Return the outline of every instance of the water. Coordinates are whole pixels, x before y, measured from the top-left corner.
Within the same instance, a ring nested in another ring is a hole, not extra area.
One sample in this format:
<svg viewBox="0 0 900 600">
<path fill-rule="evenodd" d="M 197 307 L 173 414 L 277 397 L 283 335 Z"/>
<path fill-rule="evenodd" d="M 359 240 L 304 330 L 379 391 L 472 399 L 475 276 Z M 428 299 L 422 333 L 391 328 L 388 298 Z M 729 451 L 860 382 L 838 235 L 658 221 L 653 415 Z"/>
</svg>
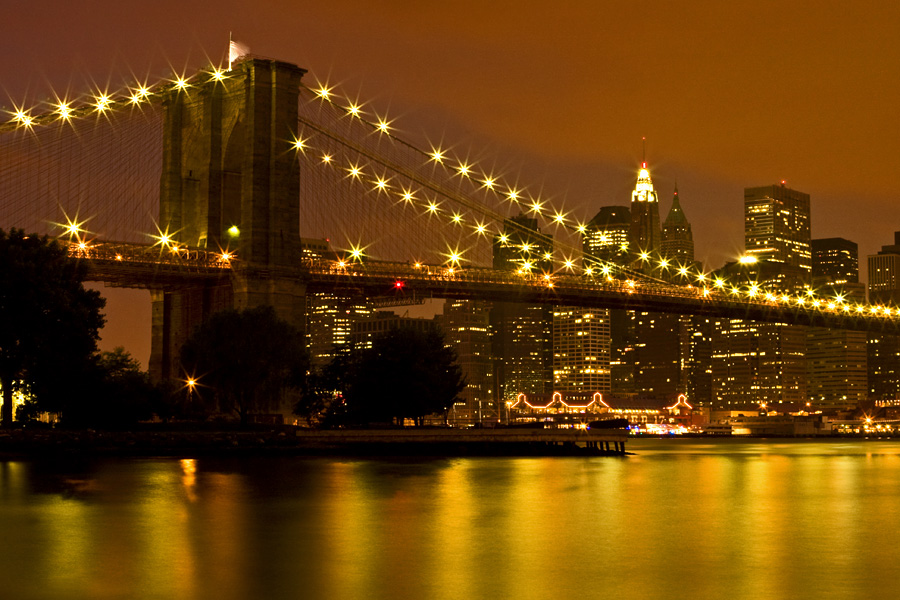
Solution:
<svg viewBox="0 0 900 600">
<path fill-rule="evenodd" d="M 0 462 L 0 599 L 210 598 L 392 598 L 667 598 L 887 598 L 900 596 L 900 443 L 892 441 L 810 442 L 707 440 L 639 440 L 628 444 L 637 455 L 624 458 L 486 458 L 377 460 L 272 458 L 233 460 L 146 459 L 75 461 L 64 464 L 22 461 Z"/>
</svg>

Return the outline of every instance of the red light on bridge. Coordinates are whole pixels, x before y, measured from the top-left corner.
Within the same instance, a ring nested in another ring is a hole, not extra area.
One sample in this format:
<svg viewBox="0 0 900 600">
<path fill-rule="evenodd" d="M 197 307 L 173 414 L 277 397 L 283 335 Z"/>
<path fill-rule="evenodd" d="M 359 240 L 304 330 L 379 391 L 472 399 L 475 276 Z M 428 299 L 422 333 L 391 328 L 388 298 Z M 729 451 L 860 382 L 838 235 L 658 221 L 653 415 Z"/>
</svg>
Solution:
<svg viewBox="0 0 900 600">
<path fill-rule="evenodd" d="M 402 281 L 396 281 L 395 284 L 395 288 L 398 289 L 402 289 L 404 286 L 405 288 L 405 283 Z"/>
</svg>

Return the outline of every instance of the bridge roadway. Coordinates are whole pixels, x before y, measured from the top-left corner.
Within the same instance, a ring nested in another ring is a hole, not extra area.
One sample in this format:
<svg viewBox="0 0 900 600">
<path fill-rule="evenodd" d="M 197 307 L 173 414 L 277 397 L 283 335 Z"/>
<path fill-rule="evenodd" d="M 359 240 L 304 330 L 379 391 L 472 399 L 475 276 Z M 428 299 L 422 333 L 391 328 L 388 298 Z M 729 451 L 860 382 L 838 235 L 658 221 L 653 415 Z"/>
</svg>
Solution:
<svg viewBox="0 0 900 600">
<path fill-rule="evenodd" d="M 255 277 L 280 277 L 295 278 L 305 283 L 308 290 L 359 293 L 372 297 L 394 299 L 396 304 L 428 298 L 454 298 L 600 308 L 612 308 L 730 318 L 855 330 L 900 331 L 900 310 L 865 306 L 860 313 L 857 305 L 820 301 L 814 307 L 811 302 L 800 306 L 795 300 L 767 299 L 760 293 L 754 298 L 724 290 L 687 285 L 683 286 L 645 281 L 600 281 L 573 274 L 533 275 L 476 267 L 450 268 L 443 266 L 377 261 L 355 262 L 304 258 L 296 270 L 285 272 L 254 272 Z M 229 282 L 232 272 L 254 269 L 227 255 L 204 250 L 108 242 L 86 244 L 69 243 L 70 255 L 89 260 L 89 278 L 116 286 L 155 289 L 176 289 L 211 281 Z"/>
</svg>

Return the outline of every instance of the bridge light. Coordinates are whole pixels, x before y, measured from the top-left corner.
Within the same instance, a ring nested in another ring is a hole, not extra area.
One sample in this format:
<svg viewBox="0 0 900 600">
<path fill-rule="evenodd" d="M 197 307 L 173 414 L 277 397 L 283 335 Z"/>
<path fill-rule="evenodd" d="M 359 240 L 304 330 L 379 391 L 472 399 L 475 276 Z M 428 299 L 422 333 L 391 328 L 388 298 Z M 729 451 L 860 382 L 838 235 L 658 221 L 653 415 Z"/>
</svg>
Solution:
<svg viewBox="0 0 900 600">
<path fill-rule="evenodd" d="M 18 108 L 14 114 L 14 121 L 16 121 L 18 126 L 22 126 L 27 128 L 31 128 L 34 123 L 34 118 L 24 111 Z"/>
<path fill-rule="evenodd" d="M 572 270 L 574 266 L 574 262 L 570 259 L 566 259 L 564 263 L 564 266 L 567 270 L 571 271 Z"/>
<path fill-rule="evenodd" d="M 815 293 L 813 289 L 807 289 L 806 292 L 807 296 L 811 297 L 810 298 L 814 297 Z"/>
<path fill-rule="evenodd" d="M 870 313 L 873 314 L 877 314 L 878 310 L 878 307 L 876 306 L 872 306 L 870 309 Z"/>
<path fill-rule="evenodd" d="M 438 163 L 442 163 L 444 159 L 444 153 L 441 149 L 437 148 L 432 148 L 432 151 L 430 155 L 430 159 Z"/>
<path fill-rule="evenodd" d="M 483 235 L 487 234 L 486 233 L 486 227 L 484 224 L 480 223 L 475 226 L 475 230 L 478 234 Z"/>
<path fill-rule="evenodd" d="M 790 296 L 785 294 L 781 296 L 781 301 L 784 303 L 789 303 L 791 299 Z"/>
<path fill-rule="evenodd" d="M 832 302 L 830 302 L 827 304 L 827 308 L 830 310 L 834 310 L 836 307 L 836 303 Z"/>
<path fill-rule="evenodd" d="M 83 241 L 82 241 L 77 244 L 79 250 L 84 251 L 88 248 L 87 243 Z"/>
<path fill-rule="evenodd" d="M 724 280 L 720 278 L 716 278 L 714 283 L 716 287 L 720 289 L 724 288 L 725 284 Z"/>
<path fill-rule="evenodd" d="M 806 301 L 805 300 L 802 296 L 798 297 L 797 296 L 796 303 L 800 306 L 804 306 Z"/>
<path fill-rule="evenodd" d="M 361 175 L 361 168 L 356 165 L 351 165 L 350 169 L 347 169 L 349 173 L 351 178 L 360 179 Z"/>
<path fill-rule="evenodd" d="M 498 238 L 501 243 L 507 243 L 509 240 L 508 236 L 504 233 L 501 233 Z"/>
<path fill-rule="evenodd" d="M 744 255 L 739 258 L 740 264 L 753 264 L 758 262 L 757 256 L 752 255 Z"/>
<path fill-rule="evenodd" d="M 526 272 L 530 272 L 533 268 L 533 264 L 529 261 L 524 261 L 522 265 L 522 269 Z"/>
<path fill-rule="evenodd" d="M 342 260 L 341 260 L 337 262 L 339 268 L 345 268 L 346 266 L 346 262 Z"/>
<path fill-rule="evenodd" d="M 543 256 L 544 259 L 549 261 L 552 260 L 552 253 L 549 252 L 545 252 Z"/>
<path fill-rule="evenodd" d="M 703 296 L 705 297 L 709 295 L 709 289 L 705 287 L 703 287 L 702 290 Z"/>
<path fill-rule="evenodd" d="M 844 296 L 840 294 L 839 294 L 835 296 L 835 302 L 843 304 L 844 302 Z"/>
<path fill-rule="evenodd" d="M 460 224 L 462 220 L 462 215 L 456 213 L 455 212 L 451 218 L 451 221 L 456 224 Z"/>
<path fill-rule="evenodd" d="M 662 258 L 664 259 L 660 259 L 659 264 L 660 268 L 664 269 L 668 269 L 669 263 L 668 259 Z"/>
<path fill-rule="evenodd" d="M 101 113 L 110 108 L 112 101 L 110 97 L 106 94 L 101 93 L 96 96 L 94 105 L 97 111 Z"/>
<path fill-rule="evenodd" d="M 223 251 L 219 256 L 222 261 L 227 263 L 228 262 L 233 258 L 233 254 L 230 253 L 226 251 Z"/>
<path fill-rule="evenodd" d="M 738 287 L 734 286 L 733 286 L 730 291 L 732 295 L 738 295 L 740 294 L 740 290 Z"/>
<path fill-rule="evenodd" d="M 589 276 L 593 275 L 593 268 L 589 266 L 584 268 L 584 274 Z"/>
<path fill-rule="evenodd" d="M 542 204 L 538 200 L 534 200 L 531 205 L 530 208 L 531 211 L 536 213 L 540 213 L 542 209 Z"/>
<path fill-rule="evenodd" d="M 641 252 L 639 256 L 641 260 L 645 261 L 645 262 L 649 260 L 650 256 L 649 252 L 644 251 L 642 252 Z"/>
<path fill-rule="evenodd" d="M 376 178 L 375 185 L 379 190 L 380 191 L 385 191 L 388 186 L 387 187 L 387 182 L 385 179 L 381 178 Z"/>
<path fill-rule="evenodd" d="M 397 289 L 402 289 L 405 285 L 406 284 L 402 281 L 398 281 L 400 280 L 396 281 L 394 287 Z"/>
<path fill-rule="evenodd" d="M 562 214 L 558 212 L 556 212 L 554 216 L 554 221 L 559 224 L 564 224 L 565 219 L 565 215 Z"/>
<path fill-rule="evenodd" d="M 70 107 L 70 103 L 64 101 L 60 101 L 56 106 L 57 108 L 55 112 L 58 114 L 60 119 L 67 121 L 69 121 L 71 118 L 73 110 Z"/>
<path fill-rule="evenodd" d="M 379 118 L 376 127 L 380 133 L 389 133 L 389 122 Z"/>
<path fill-rule="evenodd" d="M 353 103 L 351 103 L 346 109 L 350 115 L 351 114 L 354 117 L 360 118 L 361 114 L 360 106 Z"/>
<path fill-rule="evenodd" d="M 211 74 L 211 79 L 217 82 L 221 82 L 226 79 L 225 70 L 217 69 L 219 68 L 214 68 Z"/>
<path fill-rule="evenodd" d="M 293 148 L 299 151 L 304 152 L 307 147 L 306 142 L 308 138 L 305 139 L 299 136 L 293 143 Z"/>
<path fill-rule="evenodd" d="M 758 292 L 759 294 L 759 289 L 757 285 L 753 284 L 754 285 L 751 285 L 747 292 L 748 296 L 752 298 L 757 296 Z"/>
<path fill-rule="evenodd" d="M 116 254 L 115 259 L 117 261 L 122 261 L 123 259 L 122 255 L 120 254 Z"/>
<path fill-rule="evenodd" d="M 845 312 L 849 312 L 851 309 L 849 305 L 845 304 L 842 305 L 842 310 Z"/>
<path fill-rule="evenodd" d="M 821 300 L 817 299 L 813 299 L 815 300 L 812 300 L 812 305 L 815 307 L 819 307 L 821 303 Z"/>
<path fill-rule="evenodd" d="M 697 274 L 696 278 L 698 282 L 705 282 L 707 278 L 705 274 L 701 272 Z"/>
<path fill-rule="evenodd" d="M 363 249 L 358 247 L 352 247 L 351 249 L 350 256 L 355 260 L 360 260 L 363 256 Z"/>
<path fill-rule="evenodd" d="M 403 191 L 402 189 L 402 198 L 405 202 L 410 203 L 414 200 L 414 196 L 412 192 L 408 189 L 404 189 Z"/>
<path fill-rule="evenodd" d="M 493 177 L 487 177 L 487 178 L 483 180 L 483 187 L 485 187 L 491 190 L 494 190 L 495 180 Z"/>
<path fill-rule="evenodd" d="M 611 269 L 609 265 L 605 265 L 601 268 L 601 272 L 605 275 L 609 275 L 611 273 Z"/>
<path fill-rule="evenodd" d="M 518 190 L 514 189 L 509 189 L 508 193 L 507 191 L 507 196 L 509 200 L 513 202 L 517 202 L 519 201 L 520 193 Z"/>
<path fill-rule="evenodd" d="M 460 163 L 457 169 L 459 174 L 465 177 L 469 177 L 471 168 L 468 164 L 464 163 Z"/>
<path fill-rule="evenodd" d="M 523 243 L 520 247 L 522 252 L 528 253 L 531 249 L 531 245 L 527 243 Z"/>
<path fill-rule="evenodd" d="M 438 204 L 437 204 L 433 201 L 428 204 L 427 209 L 431 214 L 434 214 L 438 212 L 439 208 Z"/>
<path fill-rule="evenodd" d="M 585 224 L 579 223 L 576 228 L 577 231 L 582 234 L 586 233 L 587 229 L 587 227 Z"/>
<path fill-rule="evenodd" d="M 235 238 L 240 236 L 240 230 L 237 225 L 232 225 L 232 226 L 228 228 L 227 232 L 229 236 Z"/>
<path fill-rule="evenodd" d="M 320 86 L 315 92 L 320 98 L 328 100 L 330 96 L 331 88 L 329 88 L 324 85 L 320 85 Z"/>
<path fill-rule="evenodd" d="M 773 302 L 778 300 L 774 293 L 769 292 L 767 292 L 765 296 L 767 301 Z"/>
<path fill-rule="evenodd" d="M 182 77 L 177 77 L 175 81 L 174 80 L 174 85 L 179 91 L 183 91 L 187 89 L 189 85 L 186 78 Z"/>
<path fill-rule="evenodd" d="M 321 159 L 324 164 L 330 164 L 332 160 L 332 156 L 328 154 L 323 154 Z"/>
<path fill-rule="evenodd" d="M 681 266 L 678 270 L 679 275 L 683 276 L 687 276 L 688 275 L 688 271 L 687 267 Z"/>
<path fill-rule="evenodd" d="M 856 308 L 856 312 L 859 313 L 863 313 L 865 309 L 864 306 L 860 305 L 857 305 Z"/>
</svg>

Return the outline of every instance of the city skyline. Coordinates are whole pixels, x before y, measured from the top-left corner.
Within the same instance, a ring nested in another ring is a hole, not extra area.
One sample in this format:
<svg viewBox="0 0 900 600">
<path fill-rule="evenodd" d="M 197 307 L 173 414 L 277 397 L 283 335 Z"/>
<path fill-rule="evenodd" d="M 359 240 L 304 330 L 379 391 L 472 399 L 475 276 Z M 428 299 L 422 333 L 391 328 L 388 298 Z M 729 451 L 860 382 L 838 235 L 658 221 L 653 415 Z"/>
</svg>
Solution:
<svg viewBox="0 0 900 600">
<path fill-rule="evenodd" d="M 665 215 L 677 180 L 684 211 L 692 223 L 697 259 L 714 268 L 743 250 L 742 188 L 786 181 L 789 187 L 806 191 L 812 197 L 812 237 L 844 237 L 858 243 L 860 257 L 875 253 L 896 228 L 891 210 L 900 181 L 885 162 L 896 154 L 890 133 L 897 118 L 888 103 L 896 83 L 879 75 L 897 49 L 880 45 L 895 7 L 874 11 L 804 10 L 767 4 L 739 8 L 699 3 L 687 8 L 650 4 L 634 7 L 594 6 L 560 14 L 540 3 L 527 3 L 512 16 L 501 6 L 462 8 L 345 5 L 341 8 L 277 6 L 250 7 L 225 2 L 213 13 L 198 3 L 179 4 L 177 11 L 165 0 L 144 8 L 139 23 L 127 7 L 101 0 L 89 14 L 54 10 L 51 5 L 22 5 L 14 13 L 15 26 L 1 43 L 4 54 L 20 58 L 0 66 L 6 106 L 32 95 L 41 100 L 54 91 L 80 92 L 96 82 L 120 83 L 135 76 L 167 74 L 172 66 L 190 71 L 223 58 L 229 29 L 255 53 L 292 61 L 388 113 L 406 133 L 442 141 L 491 164 L 577 208 L 587 220 L 603 205 L 627 205 L 644 135 L 655 188 L 664 196 L 659 211 Z M 781 54 L 776 43 L 787 31 L 793 35 L 795 51 Z M 841 28 L 841 44 L 832 37 L 815 34 Z M 381 30 L 394 27 L 396 40 L 385 40 Z M 113 300 L 111 327 L 117 327 L 119 310 Z M 136 327 L 130 320 L 120 327 L 126 335 Z M 848 218 L 845 207 L 850 204 L 857 210 Z M 641 47 L 631 41 L 641 31 Z"/>
</svg>

